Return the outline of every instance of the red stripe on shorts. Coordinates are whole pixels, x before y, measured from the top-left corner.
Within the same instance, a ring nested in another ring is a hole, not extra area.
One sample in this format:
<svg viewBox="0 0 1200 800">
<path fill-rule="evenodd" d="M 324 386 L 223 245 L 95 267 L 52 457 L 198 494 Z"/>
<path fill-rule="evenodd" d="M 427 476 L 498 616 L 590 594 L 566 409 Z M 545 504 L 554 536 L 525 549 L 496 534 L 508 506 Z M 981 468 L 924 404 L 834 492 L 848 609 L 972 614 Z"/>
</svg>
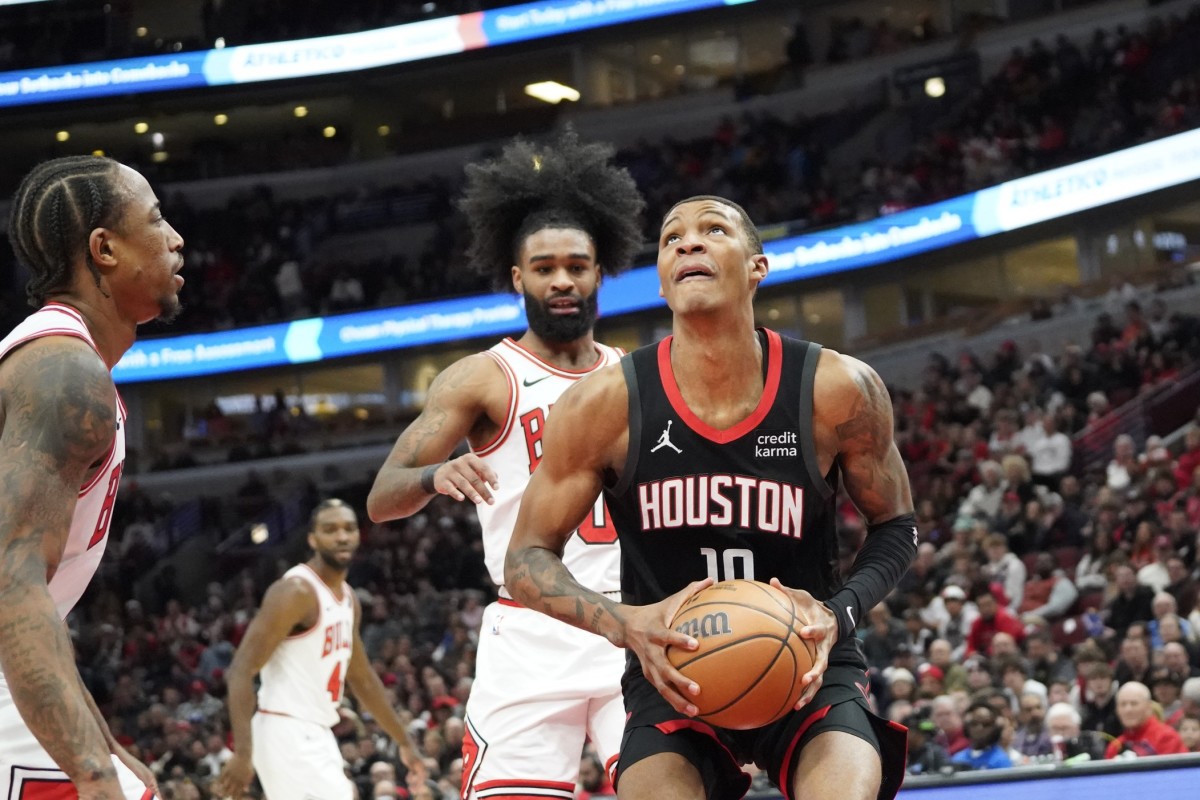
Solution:
<svg viewBox="0 0 1200 800">
<path fill-rule="evenodd" d="M 827 706 L 808 716 L 801 725 L 785 753 L 780 767 L 779 788 L 786 800 L 795 800 L 792 796 L 792 787 L 787 779 L 789 767 L 795 751 L 804 735 L 811 725 L 825 717 L 830 711 L 833 706 Z"/>
<path fill-rule="evenodd" d="M 18 800 L 78 800 L 78 792 L 70 781 L 40 779 L 26 779 L 22 782 Z"/>
</svg>

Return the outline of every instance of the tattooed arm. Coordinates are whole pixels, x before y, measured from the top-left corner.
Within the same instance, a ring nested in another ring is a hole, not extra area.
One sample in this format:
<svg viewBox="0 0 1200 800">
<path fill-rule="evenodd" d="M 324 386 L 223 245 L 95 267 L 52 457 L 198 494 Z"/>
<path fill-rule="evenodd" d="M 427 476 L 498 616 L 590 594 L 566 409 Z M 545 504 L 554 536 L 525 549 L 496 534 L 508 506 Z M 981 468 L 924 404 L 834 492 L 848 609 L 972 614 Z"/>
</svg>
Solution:
<svg viewBox="0 0 1200 800">
<path fill-rule="evenodd" d="M 84 341 L 66 337 L 44 337 L 25 344 L 0 362 L 0 400 L 3 404 L 3 429 L 0 433 L 0 664 L 21 718 L 53 759 L 75 784 L 81 798 L 122 798 L 104 734 L 83 691 L 66 626 L 59 617 L 47 586 L 63 555 L 78 494 L 92 465 L 105 455 L 115 435 L 115 392 L 107 367 Z"/>
<path fill-rule="evenodd" d="M 376 477 L 367 502 L 368 516 L 376 522 L 407 517 L 422 509 L 437 492 L 461 501 L 469 497 L 474 503 L 493 502 L 491 489 L 499 485 L 495 472 L 471 452 L 445 463 L 463 439 L 470 437 L 479 440 L 499 430 L 499 425 L 490 418 L 488 408 L 498 403 L 506 407 L 508 387 L 500 368 L 489 356 L 478 354 L 459 360 L 438 375 L 429 388 L 423 412 L 400 436 Z M 425 483 L 436 491 L 431 492 L 422 486 L 422 476 L 430 468 Z"/>
<path fill-rule="evenodd" d="M 915 529 L 911 526 L 913 506 L 907 473 L 894 441 L 892 408 L 888 392 L 875 371 L 859 360 L 825 349 L 821 354 L 814 385 L 814 429 L 821 468 L 825 472 L 837 461 L 848 494 L 867 521 L 869 535 L 841 589 L 821 603 L 805 590 L 791 590 L 799 610 L 808 622 L 800 634 L 816 641 L 818 657 L 803 680 L 807 685 L 799 704 L 807 703 L 821 685 L 821 676 L 834 643 L 852 634 L 858 621 L 895 586 L 909 566 L 916 551 Z"/>
<path fill-rule="evenodd" d="M 667 625 L 687 598 L 712 581 L 697 582 L 657 604 L 639 607 L 621 604 L 581 585 L 561 561 L 566 542 L 591 510 L 602 489 L 605 474 L 618 472 L 624 463 L 628 439 L 628 396 L 620 365 L 608 367 L 567 390 L 557 402 L 543 434 L 543 456 L 524 493 L 505 561 L 505 585 L 517 602 L 605 638 L 618 647 L 631 648 L 638 656 L 645 674 L 675 708 L 686 715 L 698 713 L 683 693 L 696 694 L 700 689 L 672 667 L 664 656 L 667 645 L 695 650 L 696 640 L 671 630 Z"/>
</svg>

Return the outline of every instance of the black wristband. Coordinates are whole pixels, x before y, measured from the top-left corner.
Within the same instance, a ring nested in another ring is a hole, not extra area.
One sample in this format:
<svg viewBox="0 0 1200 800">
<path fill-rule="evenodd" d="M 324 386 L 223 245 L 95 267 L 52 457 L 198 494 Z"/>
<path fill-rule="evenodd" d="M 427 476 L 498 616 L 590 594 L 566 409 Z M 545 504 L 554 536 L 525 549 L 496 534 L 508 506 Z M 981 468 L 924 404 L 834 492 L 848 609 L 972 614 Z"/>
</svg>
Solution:
<svg viewBox="0 0 1200 800">
<path fill-rule="evenodd" d="M 916 554 L 917 538 L 914 514 L 902 515 L 886 522 L 869 527 L 867 536 L 843 585 L 823 603 L 834 613 L 837 620 L 839 641 L 853 635 L 855 629 L 869 611 L 889 594 L 909 568 Z"/>
<path fill-rule="evenodd" d="M 434 482 L 435 476 L 437 469 L 443 464 L 439 463 L 429 465 L 425 467 L 421 474 L 420 481 L 420 486 L 423 491 L 428 494 L 433 494 L 437 493 Z"/>
</svg>

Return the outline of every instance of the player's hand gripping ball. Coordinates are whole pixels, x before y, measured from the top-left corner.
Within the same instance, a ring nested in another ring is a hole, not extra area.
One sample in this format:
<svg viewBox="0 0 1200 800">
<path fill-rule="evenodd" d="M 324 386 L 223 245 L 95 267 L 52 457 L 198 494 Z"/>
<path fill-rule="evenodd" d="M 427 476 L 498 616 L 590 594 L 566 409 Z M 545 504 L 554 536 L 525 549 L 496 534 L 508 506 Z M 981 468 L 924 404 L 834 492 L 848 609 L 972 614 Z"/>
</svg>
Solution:
<svg viewBox="0 0 1200 800">
<path fill-rule="evenodd" d="M 777 720 L 794 707 L 802 693 L 801 679 L 811 668 L 815 655 L 814 644 L 798 635 L 804 624 L 788 594 L 765 583 L 740 579 L 718 583 L 697 593 L 680 609 L 671 624 L 673 630 L 692 636 L 700 644 L 696 651 L 668 648 L 667 657 L 674 667 L 700 686 L 700 694 L 690 699 L 700 710 L 696 717 L 717 727 L 742 730 L 761 727 Z"/>
</svg>

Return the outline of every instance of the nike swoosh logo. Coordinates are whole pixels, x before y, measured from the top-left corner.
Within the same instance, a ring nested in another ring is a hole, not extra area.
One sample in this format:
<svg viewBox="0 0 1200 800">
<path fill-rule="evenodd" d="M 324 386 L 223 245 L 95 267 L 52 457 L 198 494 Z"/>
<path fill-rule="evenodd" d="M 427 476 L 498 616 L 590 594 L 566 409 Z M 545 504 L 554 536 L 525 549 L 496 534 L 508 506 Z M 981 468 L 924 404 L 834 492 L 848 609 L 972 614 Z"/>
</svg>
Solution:
<svg viewBox="0 0 1200 800">
<path fill-rule="evenodd" d="M 534 385 L 550 377 L 549 375 L 546 375 L 532 381 L 527 378 L 523 380 L 523 384 L 526 388 Z"/>
</svg>

